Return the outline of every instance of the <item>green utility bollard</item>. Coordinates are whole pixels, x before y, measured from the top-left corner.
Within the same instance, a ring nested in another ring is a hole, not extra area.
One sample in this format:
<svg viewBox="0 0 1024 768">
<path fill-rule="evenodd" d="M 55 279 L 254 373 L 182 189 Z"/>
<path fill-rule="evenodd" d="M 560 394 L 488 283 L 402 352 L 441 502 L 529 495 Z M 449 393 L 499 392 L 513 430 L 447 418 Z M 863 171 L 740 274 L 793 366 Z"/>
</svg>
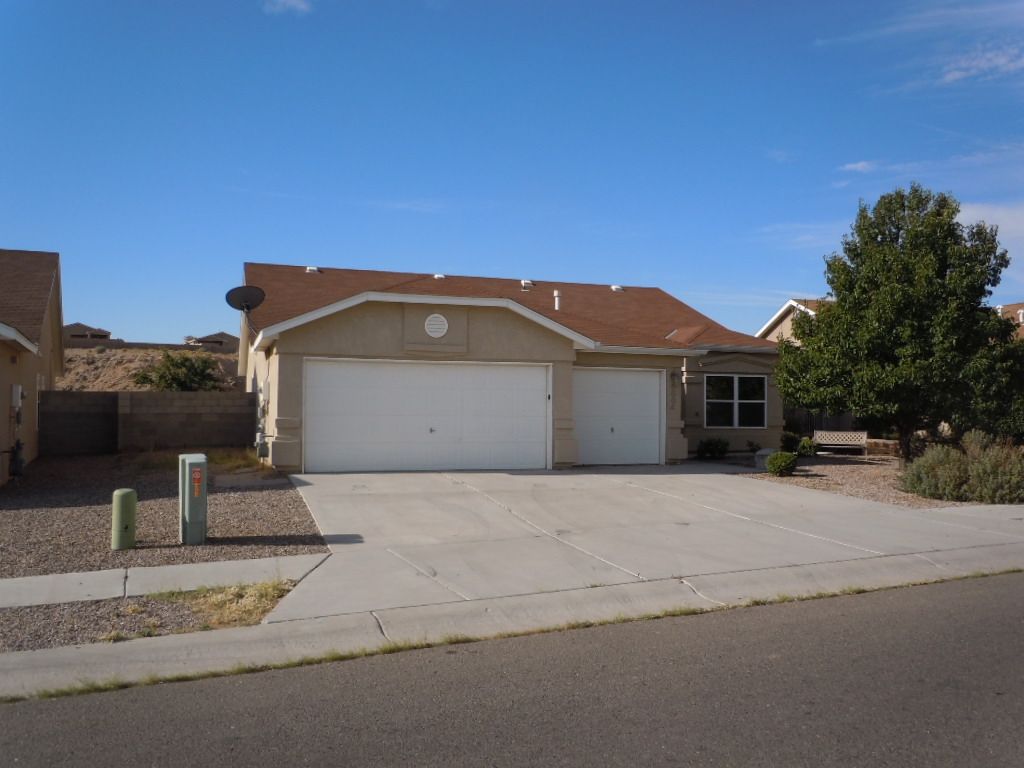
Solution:
<svg viewBox="0 0 1024 768">
<path fill-rule="evenodd" d="M 112 509 L 111 550 L 133 549 L 135 545 L 136 513 L 137 507 L 137 492 L 132 489 L 118 489 L 113 492 Z"/>
</svg>

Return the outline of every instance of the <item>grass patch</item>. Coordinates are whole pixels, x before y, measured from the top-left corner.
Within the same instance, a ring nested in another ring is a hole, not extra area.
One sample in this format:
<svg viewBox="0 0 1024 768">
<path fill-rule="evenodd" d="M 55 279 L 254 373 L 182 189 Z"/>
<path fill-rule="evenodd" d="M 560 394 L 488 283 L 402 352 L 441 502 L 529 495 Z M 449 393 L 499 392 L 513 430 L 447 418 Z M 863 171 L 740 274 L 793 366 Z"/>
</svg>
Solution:
<svg viewBox="0 0 1024 768">
<path fill-rule="evenodd" d="M 211 448 L 206 453 L 208 462 L 220 471 L 228 472 L 246 469 L 258 469 L 265 468 L 258 458 L 254 449 L 236 448 Z"/>
<path fill-rule="evenodd" d="M 248 469 L 267 469 L 257 457 L 255 449 L 239 448 L 211 448 L 204 451 L 203 449 L 189 450 L 188 453 L 204 453 L 211 468 L 223 472 L 230 472 Z M 177 451 L 157 450 L 130 454 L 125 457 L 137 471 L 177 471 L 179 464 L 179 455 L 186 450 Z"/>
<path fill-rule="evenodd" d="M 852 587 L 797 596 L 782 594 L 770 599 L 754 599 L 742 604 L 726 605 L 711 608 L 695 607 L 679 607 L 633 617 L 621 615 L 606 620 L 580 621 L 531 630 L 513 631 L 487 636 L 447 635 L 436 641 L 388 642 L 372 649 L 362 648 L 346 652 L 332 650 L 320 655 L 301 657 L 290 661 L 262 664 L 240 664 L 228 669 L 160 676 L 151 676 L 135 681 L 125 681 L 115 677 L 105 681 L 85 681 L 66 687 L 41 690 L 32 695 L 0 696 L 0 703 L 12 703 L 32 698 L 47 699 L 180 682 L 187 682 L 245 674 L 302 667 L 416 650 L 499 639 L 508 639 L 619 624 L 712 613 L 739 608 L 815 600 L 948 582 L 1020 573 L 1024 573 L 1024 568 L 1011 568 L 995 572 L 977 572 L 947 578 L 874 588 Z M 151 597 L 158 599 L 165 597 L 173 598 L 191 593 L 162 593 Z"/>
<path fill-rule="evenodd" d="M 165 592 L 148 595 L 149 599 L 165 602 L 186 604 L 203 621 L 201 629 L 212 629 L 255 625 L 261 621 L 294 586 L 294 582 L 279 580 L 276 581 L 216 588 L 201 588 L 197 590 Z"/>
</svg>

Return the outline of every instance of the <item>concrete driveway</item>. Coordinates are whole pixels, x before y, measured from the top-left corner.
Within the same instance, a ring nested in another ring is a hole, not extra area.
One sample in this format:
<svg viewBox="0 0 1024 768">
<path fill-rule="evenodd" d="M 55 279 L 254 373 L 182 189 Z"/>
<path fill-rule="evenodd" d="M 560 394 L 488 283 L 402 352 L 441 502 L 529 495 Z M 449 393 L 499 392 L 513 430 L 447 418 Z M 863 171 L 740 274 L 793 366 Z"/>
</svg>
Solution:
<svg viewBox="0 0 1024 768">
<path fill-rule="evenodd" d="M 293 476 L 333 554 L 280 603 L 269 622 L 557 593 L 569 599 L 598 586 L 611 601 L 632 599 L 628 585 L 665 583 L 665 590 L 683 590 L 704 605 L 748 599 L 767 581 L 784 587 L 795 566 L 809 566 L 798 575 L 827 572 L 851 585 L 884 577 L 899 583 L 953 576 L 965 556 L 991 570 L 1017 565 L 1024 537 L 1024 511 L 1020 506 L 914 510 L 743 477 L 740 468 L 694 463 L 673 467 L 560 471 L 305 475 Z"/>
</svg>

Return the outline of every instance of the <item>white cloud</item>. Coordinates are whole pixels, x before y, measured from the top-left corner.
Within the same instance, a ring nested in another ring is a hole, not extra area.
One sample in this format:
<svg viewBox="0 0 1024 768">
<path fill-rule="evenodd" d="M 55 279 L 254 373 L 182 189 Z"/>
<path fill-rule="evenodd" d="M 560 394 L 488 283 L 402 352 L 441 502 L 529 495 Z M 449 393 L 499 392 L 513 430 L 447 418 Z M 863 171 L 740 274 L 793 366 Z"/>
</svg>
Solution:
<svg viewBox="0 0 1024 768">
<path fill-rule="evenodd" d="M 443 201 L 428 199 L 410 199 L 406 200 L 372 200 L 366 202 L 370 207 L 379 209 L 405 212 L 420 213 L 438 213 L 444 210 L 447 206 Z"/>
<path fill-rule="evenodd" d="M 770 149 L 765 152 L 765 157 L 779 164 L 786 164 L 793 161 L 793 156 L 789 151 L 780 149 Z"/>
<path fill-rule="evenodd" d="M 755 240 L 765 245 L 785 250 L 804 250 L 827 251 L 838 250 L 841 246 L 842 235 L 849 229 L 849 222 L 832 221 L 816 223 L 786 222 L 771 224 L 758 228 L 755 232 Z"/>
<path fill-rule="evenodd" d="M 839 167 L 839 171 L 862 173 L 867 173 L 872 171 L 877 167 L 877 163 L 873 161 L 862 160 L 845 164 Z"/>
<path fill-rule="evenodd" d="M 991 48 L 987 50 L 981 50 L 960 57 L 945 66 L 939 82 L 945 84 L 950 84 L 969 79 L 990 79 L 1016 73 L 1024 70 L 1024 52 L 1018 46 L 1007 46 L 1000 48 Z"/>
<path fill-rule="evenodd" d="M 264 0 L 263 5 L 263 12 L 272 15 L 277 15 L 287 13 L 292 13 L 296 15 L 306 15 L 312 11 L 312 4 L 311 0 Z"/>
<path fill-rule="evenodd" d="M 1024 26 L 1024 4 L 1017 2 L 952 5 L 891 18 L 877 27 L 832 38 L 819 38 L 813 42 L 817 46 L 866 42 L 900 35 L 941 33 L 951 28 L 961 31 L 970 30 L 989 30 L 1004 31 L 1009 28 Z"/>
</svg>

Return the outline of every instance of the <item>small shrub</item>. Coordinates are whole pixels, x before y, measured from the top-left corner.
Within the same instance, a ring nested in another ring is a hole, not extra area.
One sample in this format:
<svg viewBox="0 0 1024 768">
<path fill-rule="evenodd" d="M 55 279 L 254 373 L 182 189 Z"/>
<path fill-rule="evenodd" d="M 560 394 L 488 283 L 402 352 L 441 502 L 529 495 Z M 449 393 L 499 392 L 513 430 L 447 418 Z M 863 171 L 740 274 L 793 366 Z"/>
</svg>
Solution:
<svg viewBox="0 0 1024 768">
<path fill-rule="evenodd" d="M 716 438 L 710 438 L 699 441 L 697 449 L 697 457 L 701 459 L 719 459 L 723 458 L 727 455 L 729 448 L 728 440 Z"/>
<path fill-rule="evenodd" d="M 757 442 L 747 440 L 747 449 L 752 453 L 756 454 L 761 449 L 761 445 Z"/>
<path fill-rule="evenodd" d="M 926 497 L 954 501 L 962 501 L 969 500 L 968 484 L 970 479 L 969 462 L 965 454 L 953 447 L 942 445 L 932 445 L 925 450 L 923 454 L 909 465 L 902 478 L 903 490 Z"/>
<path fill-rule="evenodd" d="M 769 456 L 766 461 L 766 468 L 769 473 L 775 476 L 792 476 L 797 466 L 797 455 L 792 452 L 788 452 L 780 451 Z"/>
<path fill-rule="evenodd" d="M 969 458 L 974 459 L 979 457 L 994 444 L 994 440 L 992 436 L 980 430 L 975 429 L 967 432 L 961 437 L 961 446 L 964 452 Z"/>
<path fill-rule="evenodd" d="M 1019 449 L 1009 444 L 995 443 L 973 458 L 968 455 L 970 477 L 967 490 L 970 500 L 990 504 L 1007 504 L 1024 502 L 1024 453 Z"/>
<path fill-rule="evenodd" d="M 816 454 L 818 446 L 810 437 L 805 437 L 800 440 L 795 452 L 800 456 L 807 457 L 813 456 Z"/>
<path fill-rule="evenodd" d="M 782 433 L 780 444 L 780 448 L 782 451 L 791 453 L 796 452 L 801 441 L 800 437 L 797 433 L 787 431 Z"/>
<path fill-rule="evenodd" d="M 220 388 L 217 363 L 212 356 L 203 352 L 172 352 L 164 350 L 160 360 L 148 366 L 134 375 L 133 382 L 140 386 L 147 386 L 156 391 L 212 391 Z"/>
<path fill-rule="evenodd" d="M 946 445 L 932 445 L 908 467 L 903 477 L 903 486 L 905 490 L 924 496 L 953 501 L 971 501 L 994 504 L 1024 502 L 1024 452 L 1007 441 L 998 441 L 984 432 L 973 430 L 964 435 L 961 442 L 962 450 Z"/>
</svg>

